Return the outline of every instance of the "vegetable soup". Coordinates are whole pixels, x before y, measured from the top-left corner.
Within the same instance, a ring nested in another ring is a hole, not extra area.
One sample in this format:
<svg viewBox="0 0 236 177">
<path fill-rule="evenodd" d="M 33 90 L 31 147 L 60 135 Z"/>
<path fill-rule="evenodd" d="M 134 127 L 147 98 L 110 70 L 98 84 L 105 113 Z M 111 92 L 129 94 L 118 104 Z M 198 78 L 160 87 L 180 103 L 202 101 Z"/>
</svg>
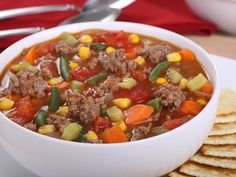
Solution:
<svg viewBox="0 0 236 177">
<path fill-rule="evenodd" d="M 114 143 L 135 141 L 159 135 L 172 130 L 190 120 L 203 109 L 211 97 L 213 87 L 205 71 L 191 50 L 178 47 L 165 41 L 150 37 L 123 31 L 109 31 L 92 29 L 73 34 L 65 32 L 56 38 L 35 45 L 22 51 L 4 70 L 1 75 L 0 109 L 9 119 L 26 128 L 41 134 L 65 140 L 86 143 Z"/>
</svg>

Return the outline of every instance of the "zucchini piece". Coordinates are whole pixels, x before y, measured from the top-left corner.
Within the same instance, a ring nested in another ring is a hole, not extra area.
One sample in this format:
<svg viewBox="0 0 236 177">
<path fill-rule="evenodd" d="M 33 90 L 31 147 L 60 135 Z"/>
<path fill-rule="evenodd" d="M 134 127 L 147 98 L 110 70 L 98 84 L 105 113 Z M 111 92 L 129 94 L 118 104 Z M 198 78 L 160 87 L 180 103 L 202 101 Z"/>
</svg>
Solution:
<svg viewBox="0 0 236 177">
<path fill-rule="evenodd" d="M 77 39 L 71 34 L 67 32 L 63 32 L 59 37 L 59 38 L 67 43 L 71 44 L 75 44 L 79 42 L 79 40 Z"/>
<path fill-rule="evenodd" d="M 123 89 L 131 89 L 137 85 L 137 81 L 135 79 L 131 78 L 125 78 L 121 81 L 123 82 L 118 83 L 119 87 Z"/>
<path fill-rule="evenodd" d="M 208 81 L 205 76 L 201 73 L 200 73 L 192 79 L 187 83 L 187 87 L 190 91 L 194 91 L 199 90 L 202 86 L 208 82 Z"/>
<path fill-rule="evenodd" d="M 110 119 L 115 122 L 123 120 L 125 118 L 124 114 L 121 109 L 120 109 L 115 106 L 112 107 L 107 109 L 107 114 Z"/>
<path fill-rule="evenodd" d="M 64 129 L 63 133 L 61 137 L 62 139 L 70 141 L 74 140 L 78 138 L 82 130 L 82 126 L 80 124 L 76 123 L 69 123 Z"/>
<path fill-rule="evenodd" d="M 179 83 L 183 77 L 179 72 L 173 69 L 168 69 L 167 76 L 167 77 L 170 79 L 171 83 L 175 84 L 179 84 Z"/>
<path fill-rule="evenodd" d="M 79 91 L 79 92 L 83 91 L 84 87 L 84 83 L 79 81 L 73 80 L 71 83 L 71 87 L 70 87 L 72 91 Z"/>
</svg>

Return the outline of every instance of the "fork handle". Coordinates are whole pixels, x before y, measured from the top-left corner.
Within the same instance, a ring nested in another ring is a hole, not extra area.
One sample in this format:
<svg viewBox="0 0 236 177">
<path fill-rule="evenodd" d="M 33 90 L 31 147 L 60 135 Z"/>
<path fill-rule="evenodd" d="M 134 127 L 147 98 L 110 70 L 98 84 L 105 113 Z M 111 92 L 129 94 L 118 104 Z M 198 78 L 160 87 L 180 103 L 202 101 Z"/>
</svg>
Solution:
<svg viewBox="0 0 236 177">
<path fill-rule="evenodd" d="M 19 8 L 7 10 L 1 10 L 0 13 L 0 20 L 6 19 L 23 15 L 33 14 L 49 12 L 60 11 L 68 11 L 68 10 L 80 12 L 81 10 L 82 9 L 71 4 L 65 4 L 63 5 L 58 5 L 40 6 L 29 7 L 23 8 Z"/>
<path fill-rule="evenodd" d="M 40 27 L 34 27 L 30 28 L 21 28 L 15 29 L 5 30 L 1 30 L 0 33 L 0 38 L 8 37 L 13 36 L 27 34 L 31 34 L 44 30 L 44 28 Z"/>
</svg>

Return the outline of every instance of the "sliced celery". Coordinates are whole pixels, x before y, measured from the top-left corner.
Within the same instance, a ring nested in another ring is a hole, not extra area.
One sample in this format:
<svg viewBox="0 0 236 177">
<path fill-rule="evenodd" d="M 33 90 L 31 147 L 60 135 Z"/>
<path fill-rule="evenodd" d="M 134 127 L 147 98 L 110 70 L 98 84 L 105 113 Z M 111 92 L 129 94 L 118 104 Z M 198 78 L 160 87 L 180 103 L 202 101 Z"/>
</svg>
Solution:
<svg viewBox="0 0 236 177">
<path fill-rule="evenodd" d="M 192 79 L 187 83 L 187 88 L 191 91 L 195 91 L 199 89 L 205 84 L 208 82 L 208 81 L 205 76 L 201 73 L 200 73 Z"/>
</svg>

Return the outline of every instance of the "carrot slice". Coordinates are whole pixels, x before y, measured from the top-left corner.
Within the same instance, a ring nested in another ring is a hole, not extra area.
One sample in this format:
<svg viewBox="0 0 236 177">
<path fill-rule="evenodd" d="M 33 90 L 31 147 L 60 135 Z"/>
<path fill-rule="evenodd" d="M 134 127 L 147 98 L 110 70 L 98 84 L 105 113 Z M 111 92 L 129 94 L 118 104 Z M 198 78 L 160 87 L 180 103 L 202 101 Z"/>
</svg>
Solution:
<svg viewBox="0 0 236 177">
<path fill-rule="evenodd" d="M 103 141 L 105 143 L 112 143 L 127 142 L 128 140 L 124 132 L 118 127 L 113 127 L 109 129 L 106 129 L 100 136 L 100 137 Z"/>
<path fill-rule="evenodd" d="M 126 117 L 126 123 L 129 125 L 142 121 L 144 121 L 146 119 L 153 113 L 154 109 L 153 107 L 142 104 L 139 104 L 135 105 L 124 111 L 124 113 Z"/>
<path fill-rule="evenodd" d="M 30 64 L 34 64 L 34 61 L 37 57 L 36 46 L 32 46 L 34 47 L 31 47 L 25 57 L 24 56 L 25 61 L 29 62 Z"/>
<path fill-rule="evenodd" d="M 15 102 L 19 101 L 22 97 L 18 95 L 17 95 L 13 94 L 15 95 L 10 95 L 9 98 L 10 99 L 14 101 Z"/>
<path fill-rule="evenodd" d="M 194 61 L 195 60 L 195 56 L 193 52 L 191 50 L 187 49 L 182 49 L 179 53 L 181 54 L 183 62 L 184 61 Z"/>
<path fill-rule="evenodd" d="M 65 92 L 68 88 L 69 90 L 70 85 L 70 82 L 63 82 L 60 84 L 56 85 L 60 90 L 61 93 Z"/>
<path fill-rule="evenodd" d="M 202 92 L 208 93 L 212 93 L 213 89 L 213 87 L 211 83 L 207 82 L 206 85 L 205 83 L 201 89 Z"/>
<path fill-rule="evenodd" d="M 192 100 L 187 100 L 185 101 L 181 104 L 181 105 L 180 109 L 183 113 L 192 115 L 196 115 L 197 114 L 201 111 L 202 107 L 201 105 L 196 102 Z"/>
</svg>

